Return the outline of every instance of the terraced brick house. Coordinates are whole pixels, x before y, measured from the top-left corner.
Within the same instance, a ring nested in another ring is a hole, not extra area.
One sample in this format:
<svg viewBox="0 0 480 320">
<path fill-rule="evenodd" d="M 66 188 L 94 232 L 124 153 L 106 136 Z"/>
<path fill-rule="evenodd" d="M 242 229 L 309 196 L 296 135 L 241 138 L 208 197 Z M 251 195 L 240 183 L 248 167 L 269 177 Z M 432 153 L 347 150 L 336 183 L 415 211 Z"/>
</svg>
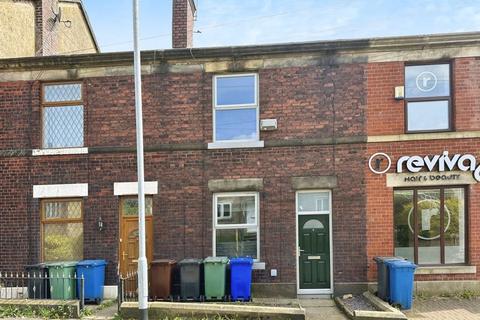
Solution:
<svg viewBox="0 0 480 320">
<path fill-rule="evenodd" d="M 338 294 L 361 291 L 376 284 L 375 256 L 400 255 L 418 264 L 416 291 L 479 289 L 480 254 L 480 195 L 478 169 L 480 138 L 480 33 L 471 33 L 214 48 L 190 48 L 194 5 L 188 0 L 174 0 L 174 49 L 142 52 L 148 259 L 169 258 L 174 259 L 248 255 L 254 257 L 254 295 Z M 0 226 L 0 270 L 20 270 L 26 265 L 42 261 L 100 258 L 107 260 L 107 292 L 114 291 L 118 275 L 136 267 L 137 225 L 135 134 L 132 52 L 49 57 L 0 59 L 0 210 L 3 220 Z"/>
</svg>

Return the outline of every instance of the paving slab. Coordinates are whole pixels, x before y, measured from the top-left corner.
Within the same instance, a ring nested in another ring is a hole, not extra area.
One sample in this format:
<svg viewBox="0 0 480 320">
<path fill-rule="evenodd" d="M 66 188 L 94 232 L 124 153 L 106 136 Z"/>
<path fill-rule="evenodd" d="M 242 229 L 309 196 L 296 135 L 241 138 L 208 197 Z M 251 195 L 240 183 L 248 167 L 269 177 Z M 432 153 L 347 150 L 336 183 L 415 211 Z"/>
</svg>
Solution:
<svg viewBox="0 0 480 320">
<path fill-rule="evenodd" d="M 480 298 L 468 299 L 435 297 L 433 298 L 423 299 L 414 301 L 412 310 L 403 312 L 407 315 L 408 319 L 420 320 L 428 320 L 432 319 L 439 320 L 480 320 Z"/>
<path fill-rule="evenodd" d="M 305 315 L 307 320 L 327 319 L 338 320 L 344 320 L 348 319 L 337 307 L 333 299 L 325 297 L 310 298 L 306 296 L 296 299 L 274 298 L 254 298 L 253 301 L 255 303 L 259 303 L 267 305 L 280 306 L 293 306 L 297 305 L 305 309 Z"/>
<path fill-rule="evenodd" d="M 332 320 L 344 320 L 348 319 L 337 307 L 335 303 L 332 299 L 298 299 L 299 303 L 305 310 L 307 320 L 327 319 Z"/>
</svg>

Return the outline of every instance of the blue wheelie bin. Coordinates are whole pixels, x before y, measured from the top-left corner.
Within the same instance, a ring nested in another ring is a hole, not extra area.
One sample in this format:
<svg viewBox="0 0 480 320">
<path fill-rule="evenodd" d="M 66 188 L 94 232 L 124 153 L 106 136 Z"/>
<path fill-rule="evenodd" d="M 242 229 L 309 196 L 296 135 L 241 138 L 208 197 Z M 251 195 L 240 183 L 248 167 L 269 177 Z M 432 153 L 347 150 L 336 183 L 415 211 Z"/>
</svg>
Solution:
<svg viewBox="0 0 480 320">
<path fill-rule="evenodd" d="M 77 286 L 78 290 L 81 290 L 81 286 L 80 284 L 82 275 L 84 279 L 84 297 L 85 301 L 99 303 L 103 300 L 103 291 L 105 276 L 105 272 L 106 260 L 84 260 L 77 263 L 77 272 L 78 282 Z M 78 292 L 78 296 L 80 296 L 80 292 Z"/>
<path fill-rule="evenodd" d="M 416 268 L 415 264 L 409 261 L 399 260 L 386 261 L 388 265 L 390 270 L 389 280 L 390 278 L 390 303 L 400 305 L 402 309 L 411 309 L 412 305 L 413 296 L 413 292 L 414 274 Z"/>
<path fill-rule="evenodd" d="M 251 301 L 251 285 L 252 273 L 253 259 L 249 257 L 241 257 L 239 258 L 233 258 L 230 260 L 231 280 L 231 297 L 233 301 Z"/>
<path fill-rule="evenodd" d="M 389 295 L 390 291 L 389 278 L 388 261 L 399 260 L 406 260 L 399 257 L 376 257 L 373 259 L 377 264 L 377 284 L 378 282 L 377 296 L 381 299 L 385 301 L 389 301 L 390 296 Z"/>
</svg>

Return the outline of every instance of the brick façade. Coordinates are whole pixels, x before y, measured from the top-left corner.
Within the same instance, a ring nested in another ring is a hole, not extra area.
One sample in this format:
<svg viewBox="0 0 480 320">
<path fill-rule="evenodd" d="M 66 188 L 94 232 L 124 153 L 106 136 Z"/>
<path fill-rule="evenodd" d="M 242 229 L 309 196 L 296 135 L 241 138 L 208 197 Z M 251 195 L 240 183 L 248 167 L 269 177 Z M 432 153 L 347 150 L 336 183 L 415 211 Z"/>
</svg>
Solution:
<svg viewBox="0 0 480 320">
<path fill-rule="evenodd" d="M 369 136 L 394 135 L 402 135 L 404 131 L 404 101 L 397 101 L 393 99 L 393 87 L 403 84 L 404 65 L 401 61 L 376 64 L 368 64 L 368 95 L 367 128 Z M 365 172 L 367 203 L 367 226 L 368 277 L 369 281 L 376 281 L 376 266 L 373 260 L 374 256 L 390 256 L 394 254 L 393 209 L 393 189 L 386 187 L 385 175 L 374 175 L 365 165 Z M 452 61 L 452 84 L 453 118 L 455 132 L 479 131 L 480 127 L 480 102 L 477 94 L 480 90 L 480 80 L 478 71 L 480 67 L 480 60 L 476 58 L 457 58 Z M 480 138 L 464 139 L 439 139 L 433 140 L 368 143 L 367 152 L 369 156 L 377 152 L 384 152 L 391 156 L 393 163 L 392 167 L 388 173 L 394 173 L 396 161 L 403 155 L 427 155 L 440 154 L 444 151 L 451 153 L 472 154 L 479 159 Z M 467 226 L 468 230 L 467 253 L 467 264 L 480 267 L 480 239 L 477 234 L 478 227 L 480 222 L 480 211 L 479 202 L 480 188 L 478 184 L 467 186 Z M 480 280 L 480 274 L 470 274 L 424 275 L 417 275 L 415 280 Z"/>
<path fill-rule="evenodd" d="M 266 263 L 266 270 L 254 271 L 255 282 L 296 283 L 295 232 L 295 192 L 290 181 L 293 176 L 334 175 L 338 176 L 338 186 L 333 192 L 334 277 L 337 282 L 366 282 L 367 264 L 354 262 L 364 259 L 366 252 L 366 224 L 363 163 L 366 145 L 361 143 L 298 145 L 252 149 L 231 149 L 209 150 L 205 148 L 212 135 L 212 74 L 203 72 L 173 74 L 155 74 L 143 77 L 145 146 L 147 151 L 145 158 L 145 179 L 159 181 L 159 194 L 154 196 L 154 257 L 181 259 L 187 257 L 204 257 L 212 254 L 212 194 L 207 187 L 209 179 L 259 177 L 264 179 L 264 188 L 260 193 L 260 260 Z M 107 283 L 115 284 L 118 257 L 119 199 L 113 195 L 113 182 L 136 180 L 136 157 L 133 151 L 122 152 L 123 148 L 132 148 L 135 144 L 133 81 L 131 76 L 82 78 L 84 94 L 85 144 L 90 150 L 89 155 L 33 156 L 0 157 L 1 181 L 10 181 L 0 190 L 1 208 L 11 208 L 5 216 L 16 224 L 5 223 L 0 226 L 0 233 L 9 240 L 2 243 L 0 269 L 18 270 L 25 264 L 40 261 L 39 199 L 32 199 L 32 184 L 89 183 L 89 195 L 84 201 L 84 258 L 106 258 L 109 262 L 107 269 Z M 266 141 L 333 138 L 352 138 L 365 136 L 365 111 L 366 105 L 365 64 L 344 64 L 331 66 L 271 68 L 258 70 L 260 85 L 260 118 L 278 118 L 279 128 L 276 132 L 261 132 L 261 139 Z M 15 128 L 10 128 L 0 139 L 2 150 L 40 148 L 40 81 L 0 83 L 0 96 L 13 96 L 2 101 L 1 118 L 7 123 L 15 123 Z M 166 151 L 165 145 L 183 145 L 185 150 Z M 105 229 L 99 233 L 96 226 L 99 215 L 105 223 Z M 270 268 L 278 269 L 278 277 L 270 278 Z M 105 152 L 110 147 L 116 147 L 118 152 Z M 19 250 L 10 243 L 21 245 L 26 250 Z M 11 198 L 13 184 L 16 197 Z"/>
<path fill-rule="evenodd" d="M 393 87 L 403 84 L 404 61 L 369 61 L 364 57 L 340 63 L 341 59 L 319 58 L 313 63 L 308 58 L 297 56 L 282 65 L 251 68 L 234 67 L 231 72 L 255 72 L 259 75 L 260 119 L 274 118 L 278 120 L 278 130 L 261 133 L 265 148 L 207 150 L 207 143 L 212 142 L 212 76 L 227 71 L 207 72 L 205 68 L 188 72 L 170 72 L 165 68 L 143 75 L 145 159 L 145 179 L 159 182 L 159 193 L 154 196 L 154 258 L 204 257 L 212 254 L 212 194 L 208 189 L 208 180 L 215 179 L 264 178 L 264 188 L 260 192 L 260 260 L 266 263 L 266 270 L 254 271 L 254 282 L 296 284 L 295 229 L 295 192 L 291 183 L 291 177 L 333 175 L 338 177 L 338 186 L 332 190 L 334 283 L 365 283 L 375 281 L 376 267 L 371 259 L 377 255 L 391 255 L 393 251 L 393 189 L 386 187 L 385 176 L 371 174 L 366 163 L 370 155 L 379 151 L 388 152 L 395 160 L 401 155 L 440 153 L 444 151 L 478 154 L 479 138 L 427 138 L 420 140 L 367 143 L 367 139 L 396 135 L 404 137 L 404 102 L 393 100 Z M 89 154 L 31 157 L 30 150 L 41 147 L 40 80 L 0 82 L 0 120 L 3 128 L 0 134 L 0 206 L 5 223 L 0 225 L 0 270 L 18 270 L 25 264 L 39 261 L 40 250 L 39 201 L 32 198 L 32 184 L 89 183 L 89 196 L 84 199 L 84 258 L 107 258 L 107 284 L 115 284 L 118 260 L 119 198 L 113 195 L 113 182 L 136 181 L 136 171 L 133 78 L 129 76 L 104 75 L 92 77 L 85 73 L 77 80 L 83 83 L 85 144 L 89 149 Z M 455 129 L 457 133 L 479 131 L 480 104 L 478 100 L 480 60 L 474 57 L 457 57 L 450 60 L 453 66 L 452 73 Z M 480 240 L 475 232 L 479 222 L 480 204 L 477 200 L 478 185 L 469 188 L 469 263 L 480 266 Z M 416 280 L 479 280 L 476 274 L 461 275 L 418 276 Z M 106 228 L 100 233 L 95 225 L 100 215 Z M 292 61 L 305 59 L 310 61 L 304 66 L 297 66 Z M 278 278 L 269 277 L 271 268 L 278 269 Z"/>
</svg>

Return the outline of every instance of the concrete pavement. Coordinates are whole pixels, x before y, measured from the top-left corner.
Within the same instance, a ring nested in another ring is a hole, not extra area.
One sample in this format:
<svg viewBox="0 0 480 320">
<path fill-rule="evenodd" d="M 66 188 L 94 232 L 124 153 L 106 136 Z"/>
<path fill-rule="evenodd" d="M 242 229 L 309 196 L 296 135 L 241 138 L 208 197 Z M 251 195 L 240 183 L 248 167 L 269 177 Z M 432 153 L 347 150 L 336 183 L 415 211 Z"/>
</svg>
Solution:
<svg viewBox="0 0 480 320">
<path fill-rule="evenodd" d="M 432 319 L 439 320 L 480 320 L 480 298 L 467 299 L 434 297 L 433 298 L 421 299 L 415 300 L 411 311 L 403 312 L 407 315 L 408 319 L 419 320 L 428 320 Z"/>
</svg>

